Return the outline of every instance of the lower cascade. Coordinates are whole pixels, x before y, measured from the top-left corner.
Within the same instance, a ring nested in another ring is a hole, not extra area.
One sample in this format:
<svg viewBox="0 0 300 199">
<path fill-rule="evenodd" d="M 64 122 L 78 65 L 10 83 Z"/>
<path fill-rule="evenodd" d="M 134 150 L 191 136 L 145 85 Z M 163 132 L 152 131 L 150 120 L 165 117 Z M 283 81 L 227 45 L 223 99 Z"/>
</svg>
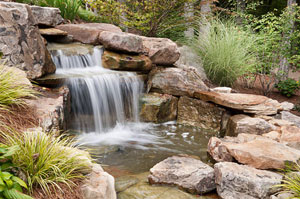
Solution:
<svg viewBox="0 0 300 199">
<path fill-rule="evenodd" d="M 137 122 L 139 121 L 138 112 L 138 100 L 141 93 L 142 93 L 143 83 L 135 73 L 129 72 L 119 72 L 106 69 L 101 66 L 101 58 L 103 49 L 99 47 L 88 48 L 78 47 L 70 45 L 70 48 L 65 47 L 57 50 L 51 50 L 51 44 L 50 47 L 50 51 L 52 54 L 52 58 L 57 68 L 57 74 L 65 75 L 68 77 L 66 83 L 70 90 L 72 102 L 72 107 L 73 117 L 72 128 L 86 133 L 90 132 L 101 133 L 105 132 L 119 124 L 120 125 L 125 125 L 127 121 Z"/>
</svg>

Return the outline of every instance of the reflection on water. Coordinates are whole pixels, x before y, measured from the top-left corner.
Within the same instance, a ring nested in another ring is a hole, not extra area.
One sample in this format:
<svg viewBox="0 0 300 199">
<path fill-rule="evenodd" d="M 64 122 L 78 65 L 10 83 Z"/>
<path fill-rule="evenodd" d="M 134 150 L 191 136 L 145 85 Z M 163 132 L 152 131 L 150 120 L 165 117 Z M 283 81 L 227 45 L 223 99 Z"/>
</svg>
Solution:
<svg viewBox="0 0 300 199">
<path fill-rule="evenodd" d="M 93 155 L 99 163 L 115 167 L 121 170 L 125 170 L 131 173 L 139 173 L 147 171 L 157 163 L 172 155 L 185 154 L 197 156 L 204 162 L 209 162 L 206 150 L 209 138 L 217 134 L 213 131 L 209 131 L 197 128 L 178 125 L 174 122 L 171 122 L 162 124 L 140 123 L 129 123 L 124 126 L 119 124 L 108 132 L 100 134 L 96 133 L 80 134 L 78 137 L 78 142 L 82 145 L 90 149 Z"/>
</svg>

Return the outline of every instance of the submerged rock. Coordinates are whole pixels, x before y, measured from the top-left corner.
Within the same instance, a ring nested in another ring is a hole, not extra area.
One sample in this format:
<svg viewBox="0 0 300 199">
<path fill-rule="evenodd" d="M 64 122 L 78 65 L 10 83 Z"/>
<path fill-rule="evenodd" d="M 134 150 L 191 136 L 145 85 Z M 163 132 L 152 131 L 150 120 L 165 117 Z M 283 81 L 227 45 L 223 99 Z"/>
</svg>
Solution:
<svg viewBox="0 0 300 199">
<path fill-rule="evenodd" d="M 250 117 L 246 115 L 239 114 L 239 115 L 232 116 L 229 120 L 227 126 L 226 135 L 229 136 L 236 136 L 241 133 L 245 133 L 261 135 L 269 132 L 276 129 L 276 127 L 275 126 L 260 118 L 256 118 Z"/>
<path fill-rule="evenodd" d="M 63 24 L 56 27 L 58 29 L 68 32 L 69 35 L 72 35 L 74 40 L 82 43 L 95 45 L 99 44 L 99 40 L 98 40 L 100 33 L 104 31 L 115 32 L 122 32 L 122 30 L 118 27 L 114 25 L 110 24 L 102 23 L 87 23 L 83 24 Z"/>
<path fill-rule="evenodd" d="M 209 192 L 216 188 L 214 180 L 214 170 L 209 166 L 205 164 L 199 160 L 189 157 L 184 157 L 174 156 L 168 158 L 161 162 L 157 164 L 152 168 L 150 170 L 150 174 L 148 177 L 150 184 L 162 184 L 175 185 L 191 193 L 196 193 L 201 194 Z"/>
<path fill-rule="evenodd" d="M 225 111 L 225 109 L 217 107 L 216 105 L 212 104 L 196 99 L 191 98 L 184 96 L 180 98 L 178 104 L 178 115 L 177 122 L 180 124 L 186 125 L 195 126 L 206 129 L 211 129 L 220 130 L 221 123 L 222 117 Z"/>
<path fill-rule="evenodd" d="M 151 71 L 149 75 L 148 88 L 149 90 L 151 87 L 151 91 L 178 96 L 188 96 L 192 97 L 195 91 L 206 91 L 209 89 L 202 80 L 196 69 L 189 67 L 191 68 L 180 69 L 182 68 L 167 68 L 157 67 Z"/>
<path fill-rule="evenodd" d="M 133 34 L 120 32 L 115 32 L 103 31 L 102 33 L 101 31 L 99 38 L 99 42 L 104 45 L 105 48 L 109 50 L 125 52 L 130 53 L 142 53 L 143 51 L 143 45 L 141 37 L 138 36 Z"/>
<path fill-rule="evenodd" d="M 105 51 L 102 57 L 102 64 L 104 68 L 112 69 L 117 70 L 121 70 L 140 71 L 147 71 L 151 70 L 152 66 L 152 64 L 151 60 L 147 57 L 143 55 L 133 55 L 121 54 L 108 51 Z"/>
<path fill-rule="evenodd" d="M 28 79 L 35 79 L 40 77 L 46 74 L 54 73 L 56 69 L 55 66 L 49 56 L 47 56 L 47 51 L 41 36 L 38 29 L 35 25 L 36 23 L 33 15 L 31 10 L 29 6 L 25 4 L 14 3 L 10 2 L 0 2 L 0 50 L 3 54 L 3 59 L 6 59 L 6 65 L 16 67 L 26 72 Z"/>
<path fill-rule="evenodd" d="M 201 91 L 198 91 L 194 93 L 194 97 L 195 97 L 204 101 L 209 101 L 225 107 L 243 111 L 243 112 L 248 113 L 250 113 L 258 115 L 274 115 L 278 113 L 278 111 L 282 110 L 281 104 L 277 101 L 264 96 L 248 94 L 230 93 L 205 92 Z"/>
<path fill-rule="evenodd" d="M 116 193 L 114 185 L 115 182 L 113 177 L 109 174 L 106 172 L 104 172 L 101 166 L 97 164 L 93 164 L 92 171 L 88 176 L 84 183 L 81 187 L 81 190 L 83 195 L 83 199 L 116 199 Z"/>
<path fill-rule="evenodd" d="M 115 189 L 116 187 L 116 192 L 121 192 L 136 184 L 140 181 L 138 178 L 131 176 L 125 176 L 117 178 L 116 177 Z"/>
<path fill-rule="evenodd" d="M 143 46 L 143 50 L 150 58 L 153 63 L 159 65 L 167 66 L 172 65 L 179 59 L 180 55 L 179 48 L 178 50 L 177 44 L 169 39 L 163 38 L 142 37 Z"/>
<path fill-rule="evenodd" d="M 142 121 L 147 122 L 163 123 L 164 122 L 176 120 L 177 114 L 177 110 L 178 98 L 175 97 L 167 94 L 151 93 L 147 94 L 145 94 L 141 99 L 142 104 L 141 107 L 140 116 Z"/>
<path fill-rule="evenodd" d="M 54 27 L 62 23 L 64 19 L 62 18 L 60 9 L 51 7 L 50 7 L 31 6 L 30 7 L 34 16 L 35 20 L 38 25 L 49 26 Z"/>
<path fill-rule="evenodd" d="M 243 165 L 239 165 L 235 163 L 225 162 L 221 162 L 223 163 L 218 163 L 214 166 L 216 178 L 217 190 L 219 196 L 224 199 L 265 199 L 277 191 L 274 189 L 274 185 L 281 184 L 282 176 L 278 174 L 268 171 L 259 170 L 248 166 Z"/>
</svg>

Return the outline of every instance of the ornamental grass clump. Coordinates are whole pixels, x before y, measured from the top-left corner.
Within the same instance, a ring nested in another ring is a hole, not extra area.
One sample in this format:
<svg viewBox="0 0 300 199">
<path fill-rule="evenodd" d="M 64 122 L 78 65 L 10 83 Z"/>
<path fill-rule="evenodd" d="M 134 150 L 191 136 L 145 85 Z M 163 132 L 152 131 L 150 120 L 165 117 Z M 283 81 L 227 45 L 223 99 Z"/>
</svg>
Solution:
<svg viewBox="0 0 300 199">
<path fill-rule="evenodd" d="M 204 69 L 208 77 L 212 82 L 221 86 L 232 86 L 237 79 L 250 71 L 254 70 L 255 61 L 255 57 L 253 53 L 251 53 L 255 45 L 255 37 L 247 31 L 243 30 L 232 21 L 230 20 L 224 22 L 218 19 L 213 19 L 208 21 L 205 28 L 200 33 L 198 30 L 198 35 L 189 41 L 189 44 L 199 56 L 203 64 Z"/>
<path fill-rule="evenodd" d="M 0 133 L 8 146 L 17 146 L 18 148 L 12 157 L 12 161 L 15 166 L 19 168 L 21 172 L 26 175 L 29 193 L 32 193 L 34 188 L 41 188 L 45 194 L 50 194 L 50 189 L 53 188 L 58 189 L 62 191 L 61 185 L 64 184 L 71 188 L 74 180 L 84 178 L 84 174 L 88 173 L 90 169 L 90 159 L 74 146 L 76 143 L 67 137 L 61 136 L 56 137 L 57 132 L 51 132 L 46 134 L 43 130 L 38 130 L 33 132 L 27 132 L 21 135 L 14 132 L 4 133 Z"/>
</svg>

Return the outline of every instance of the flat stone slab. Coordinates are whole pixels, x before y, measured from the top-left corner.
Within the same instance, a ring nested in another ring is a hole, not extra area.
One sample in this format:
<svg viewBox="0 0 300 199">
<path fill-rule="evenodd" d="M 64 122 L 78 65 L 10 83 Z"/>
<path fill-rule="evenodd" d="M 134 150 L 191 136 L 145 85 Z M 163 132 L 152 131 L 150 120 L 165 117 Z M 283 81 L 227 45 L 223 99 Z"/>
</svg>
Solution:
<svg viewBox="0 0 300 199">
<path fill-rule="evenodd" d="M 41 35 L 46 36 L 67 36 L 68 34 L 67 32 L 54 28 L 49 28 L 45 29 L 39 29 L 39 30 L 41 34 Z"/>
<path fill-rule="evenodd" d="M 224 199 L 260 199 L 267 198 L 275 192 L 274 185 L 281 184 L 282 176 L 278 174 L 268 171 L 260 170 L 244 165 L 240 165 L 235 163 L 227 162 L 221 162 L 223 163 L 218 163 L 214 166 L 216 178 L 217 190 L 219 196 Z"/>
<path fill-rule="evenodd" d="M 189 157 L 184 157 L 174 156 L 168 158 L 161 162 L 157 164 L 152 168 L 150 170 L 150 174 L 148 177 L 150 184 L 162 184 L 175 185 L 191 193 L 195 193 L 202 194 L 211 191 L 215 189 L 214 174 L 214 170 L 209 166 L 205 164 L 199 160 Z"/>
<path fill-rule="evenodd" d="M 198 91 L 194 93 L 194 97 L 198 98 L 204 101 L 208 101 L 213 102 L 219 105 L 234 109 L 241 110 L 246 113 L 250 113 L 260 115 L 273 115 L 277 114 L 279 110 L 282 110 L 281 104 L 277 101 L 264 96 L 247 94 L 233 93 L 224 93 L 210 92 Z"/>
</svg>

